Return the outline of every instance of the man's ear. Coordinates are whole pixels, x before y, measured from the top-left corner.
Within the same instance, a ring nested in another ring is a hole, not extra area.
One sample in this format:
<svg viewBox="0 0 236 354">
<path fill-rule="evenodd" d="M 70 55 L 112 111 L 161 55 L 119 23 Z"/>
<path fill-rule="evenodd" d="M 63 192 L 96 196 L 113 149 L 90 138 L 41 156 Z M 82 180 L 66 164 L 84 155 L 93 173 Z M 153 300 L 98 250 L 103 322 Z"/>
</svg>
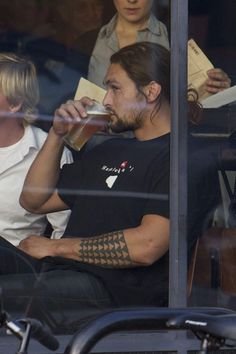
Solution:
<svg viewBox="0 0 236 354">
<path fill-rule="evenodd" d="M 145 87 L 144 92 L 146 96 L 147 100 L 148 103 L 152 103 L 157 99 L 161 92 L 161 85 L 159 85 L 156 81 L 152 81 Z"/>
<path fill-rule="evenodd" d="M 10 110 L 12 113 L 16 113 L 20 111 L 22 106 L 22 102 L 14 104 L 12 104 L 10 106 Z"/>
</svg>

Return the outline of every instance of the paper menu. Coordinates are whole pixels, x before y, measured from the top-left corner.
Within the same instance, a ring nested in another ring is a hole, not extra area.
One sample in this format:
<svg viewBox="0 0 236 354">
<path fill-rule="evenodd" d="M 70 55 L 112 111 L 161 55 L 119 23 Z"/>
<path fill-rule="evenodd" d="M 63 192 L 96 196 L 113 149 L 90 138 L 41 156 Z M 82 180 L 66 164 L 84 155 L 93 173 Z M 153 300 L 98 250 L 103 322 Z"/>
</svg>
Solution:
<svg viewBox="0 0 236 354">
<path fill-rule="evenodd" d="M 104 97 L 106 93 L 106 91 L 95 84 L 83 78 L 81 78 L 78 85 L 75 95 L 74 99 L 77 100 L 85 96 L 86 96 L 97 101 L 102 103 Z"/>
<path fill-rule="evenodd" d="M 204 86 L 206 79 L 208 79 L 207 71 L 213 68 L 213 64 L 210 61 L 198 46 L 194 40 L 190 39 L 188 42 L 188 88 L 193 88 L 198 92 L 198 96 L 199 102 L 206 98 L 212 95 L 212 94 L 205 91 Z"/>
</svg>

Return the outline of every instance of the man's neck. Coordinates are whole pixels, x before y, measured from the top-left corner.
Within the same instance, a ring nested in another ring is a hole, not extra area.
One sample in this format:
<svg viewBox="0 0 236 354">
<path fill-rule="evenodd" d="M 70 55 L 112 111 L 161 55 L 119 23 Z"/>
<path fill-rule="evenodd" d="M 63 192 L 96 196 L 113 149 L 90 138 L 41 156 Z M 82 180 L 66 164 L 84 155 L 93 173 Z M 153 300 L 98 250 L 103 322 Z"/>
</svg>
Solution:
<svg viewBox="0 0 236 354">
<path fill-rule="evenodd" d="M 6 147 L 8 147 L 15 144 L 16 143 L 21 139 L 24 134 L 24 127 L 22 123 L 18 121 L 14 118 L 8 119 L 4 119 L 6 120 L 0 118 L 0 146 L 1 148 Z"/>
<path fill-rule="evenodd" d="M 164 135 L 170 132 L 170 109 L 169 105 L 163 105 L 157 113 L 155 114 L 150 113 L 143 125 L 143 126 L 135 131 L 134 134 L 137 139 L 141 141 L 150 140 Z"/>
</svg>

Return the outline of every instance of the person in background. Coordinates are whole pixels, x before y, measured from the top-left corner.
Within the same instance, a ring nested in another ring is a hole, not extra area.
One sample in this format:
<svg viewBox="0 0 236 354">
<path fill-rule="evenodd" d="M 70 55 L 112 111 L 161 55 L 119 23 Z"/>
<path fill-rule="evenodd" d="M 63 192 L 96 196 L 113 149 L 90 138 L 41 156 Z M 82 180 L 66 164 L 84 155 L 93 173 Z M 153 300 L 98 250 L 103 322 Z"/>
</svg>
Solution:
<svg viewBox="0 0 236 354">
<path fill-rule="evenodd" d="M 148 41 L 160 44 L 169 49 L 169 43 L 167 30 L 165 25 L 156 18 L 151 12 L 153 0 L 139 0 L 135 1 L 127 0 L 114 0 L 114 4 L 117 12 L 108 24 L 102 27 L 99 33 L 90 61 L 89 66 L 88 79 L 101 87 L 105 87 L 103 81 L 108 68 L 111 55 L 123 47 L 136 42 L 144 41 Z"/>
<path fill-rule="evenodd" d="M 88 79 L 101 87 L 104 87 L 103 79 L 109 65 L 109 59 L 111 55 L 124 46 L 137 42 L 144 41 L 148 41 L 160 44 L 169 49 L 169 41 L 166 26 L 155 17 L 152 13 L 153 0 L 113 0 L 117 13 L 108 24 L 102 27 L 99 33 L 89 64 Z M 216 68 L 208 71 L 209 80 L 206 80 L 205 89 L 211 93 L 216 93 L 223 89 L 230 87 L 231 81 L 226 73 L 220 69 Z"/>
<path fill-rule="evenodd" d="M 39 98 L 38 86 L 35 67 L 32 62 L 25 58 L 12 53 L 0 53 L 0 193 L 1 197 L 0 212 L 0 235 L 14 245 L 17 246 L 21 240 L 30 235 L 43 235 L 49 222 L 52 228 L 51 238 L 60 238 L 64 231 L 70 214 L 68 211 L 47 215 L 37 215 L 28 212 L 19 205 L 19 198 L 25 177 L 30 166 L 44 142 L 47 136 L 44 131 L 30 124 L 35 120 L 37 111 L 36 106 L 38 102 Z M 72 157 L 70 151 L 65 149 L 61 161 L 61 165 L 72 162 Z"/>
</svg>

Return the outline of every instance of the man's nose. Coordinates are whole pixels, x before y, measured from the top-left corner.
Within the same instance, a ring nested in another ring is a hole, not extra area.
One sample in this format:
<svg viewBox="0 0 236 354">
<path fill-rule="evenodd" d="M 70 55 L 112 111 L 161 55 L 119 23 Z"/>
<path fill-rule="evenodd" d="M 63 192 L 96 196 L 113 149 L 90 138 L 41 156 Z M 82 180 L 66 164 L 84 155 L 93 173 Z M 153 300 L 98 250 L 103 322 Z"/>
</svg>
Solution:
<svg viewBox="0 0 236 354">
<path fill-rule="evenodd" d="M 110 107 L 111 105 L 111 98 L 109 92 L 110 91 L 107 91 L 103 99 L 103 102 L 102 102 L 105 107 Z"/>
</svg>

